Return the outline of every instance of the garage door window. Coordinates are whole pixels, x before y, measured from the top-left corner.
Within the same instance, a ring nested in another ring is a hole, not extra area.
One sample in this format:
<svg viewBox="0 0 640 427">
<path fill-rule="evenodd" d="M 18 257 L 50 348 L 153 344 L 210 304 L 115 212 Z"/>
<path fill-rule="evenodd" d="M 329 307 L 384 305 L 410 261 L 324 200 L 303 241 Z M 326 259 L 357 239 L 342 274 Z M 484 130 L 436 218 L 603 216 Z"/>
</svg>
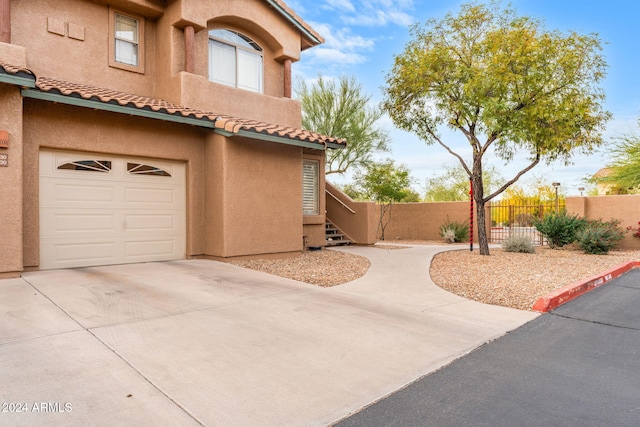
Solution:
<svg viewBox="0 0 640 427">
<path fill-rule="evenodd" d="M 82 160 L 78 161 L 70 162 L 60 165 L 57 169 L 64 170 L 89 171 L 98 172 L 107 172 L 107 173 L 111 171 L 111 161 L 101 160 Z"/>
<path fill-rule="evenodd" d="M 139 175 L 145 175 L 160 176 L 171 177 L 171 174 L 164 170 L 160 168 L 153 166 L 144 164 L 134 163 L 127 163 L 127 169 L 130 174 Z"/>
</svg>

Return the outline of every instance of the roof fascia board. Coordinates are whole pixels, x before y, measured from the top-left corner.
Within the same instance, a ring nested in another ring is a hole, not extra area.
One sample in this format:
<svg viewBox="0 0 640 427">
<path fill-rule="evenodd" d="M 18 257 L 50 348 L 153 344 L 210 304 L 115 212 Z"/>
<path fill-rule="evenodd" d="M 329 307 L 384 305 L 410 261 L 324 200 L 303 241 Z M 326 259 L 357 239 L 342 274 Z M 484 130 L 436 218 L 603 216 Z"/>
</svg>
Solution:
<svg viewBox="0 0 640 427">
<path fill-rule="evenodd" d="M 315 143 L 282 137 L 244 130 L 240 130 L 236 133 L 231 132 L 224 130 L 216 129 L 215 132 L 227 137 L 237 136 L 277 143 L 319 150 L 324 150 L 325 148 L 324 144 Z"/>
<path fill-rule="evenodd" d="M 24 77 L 10 74 L 0 73 L 0 82 L 30 88 L 35 88 L 35 78 L 28 77 Z"/>
<path fill-rule="evenodd" d="M 93 101 L 66 95 L 44 92 L 37 90 L 23 89 L 21 94 L 25 97 L 60 103 L 70 105 L 84 107 L 94 109 L 131 115 L 191 125 L 208 128 L 214 128 L 214 123 L 208 119 L 197 119 L 158 112 L 145 110 L 113 104 L 97 101 Z"/>
<path fill-rule="evenodd" d="M 307 37 L 311 40 L 317 44 L 321 44 L 323 42 L 309 31 L 293 16 L 285 9 L 273 0 L 267 0 L 267 4 L 268 3 L 290 22 L 300 31 Z"/>
</svg>

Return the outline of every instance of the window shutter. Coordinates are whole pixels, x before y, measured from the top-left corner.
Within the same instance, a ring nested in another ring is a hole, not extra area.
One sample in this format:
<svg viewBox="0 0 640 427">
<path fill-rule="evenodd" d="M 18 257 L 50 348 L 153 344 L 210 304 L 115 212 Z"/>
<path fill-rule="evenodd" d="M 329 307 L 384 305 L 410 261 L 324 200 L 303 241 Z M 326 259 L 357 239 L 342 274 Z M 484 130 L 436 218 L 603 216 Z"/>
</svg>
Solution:
<svg viewBox="0 0 640 427">
<path fill-rule="evenodd" d="M 303 160 L 303 215 L 319 215 L 319 161 Z"/>
</svg>

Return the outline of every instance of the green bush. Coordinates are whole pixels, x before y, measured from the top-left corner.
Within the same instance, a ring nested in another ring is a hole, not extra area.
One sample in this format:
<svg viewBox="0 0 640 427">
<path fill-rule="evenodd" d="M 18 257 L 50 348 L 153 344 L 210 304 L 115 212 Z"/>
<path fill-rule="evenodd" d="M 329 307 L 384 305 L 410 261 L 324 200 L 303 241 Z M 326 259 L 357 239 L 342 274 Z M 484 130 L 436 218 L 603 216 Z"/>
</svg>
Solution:
<svg viewBox="0 0 640 427">
<path fill-rule="evenodd" d="M 606 254 L 620 242 L 624 238 L 625 230 L 620 227 L 621 220 L 615 219 L 606 222 L 601 220 L 589 221 L 585 227 L 576 234 L 577 242 L 580 248 L 587 254 Z"/>
<path fill-rule="evenodd" d="M 536 253 L 532 242 L 531 241 L 530 237 L 522 235 L 513 235 L 506 238 L 502 243 L 502 247 L 505 252 Z"/>
<path fill-rule="evenodd" d="M 540 220 L 538 219 L 534 221 L 534 227 L 546 238 L 550 248 L 562 247 L 576 241 L 576 234 L 585 227 L 587 223 L 586 219 L 578 217 L 577 215 L 571 216 L 564 210 L 558 213 L 554 212 L 546 215 Z"/>
<path fill-rule="evenodd" d="M 468 222 L 463 222 L 451 221 L 448 219 L 440 228 L 440 236 L 445 239 L 448 243 L 461 242 L 467 241 L 469 237 L 469 226 Z"/>
</svg>

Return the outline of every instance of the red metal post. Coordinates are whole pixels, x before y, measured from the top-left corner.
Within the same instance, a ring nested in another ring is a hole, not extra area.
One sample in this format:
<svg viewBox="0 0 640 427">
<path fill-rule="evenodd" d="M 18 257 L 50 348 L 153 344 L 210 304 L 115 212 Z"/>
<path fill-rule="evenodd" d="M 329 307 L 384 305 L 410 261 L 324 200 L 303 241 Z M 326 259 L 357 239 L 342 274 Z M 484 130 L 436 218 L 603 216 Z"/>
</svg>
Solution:
<svg viewBox="0 0 640 427">
<path fill-rule="evenodd" d="M 474 205 L 473 194 L 473 183 L 471 179 L 470 182 L 470 233 L 470 251 L 473 251 L 473 226 L 474 220 L 473 222 L 474 214 L 473 209 Z"/>
</svg>

